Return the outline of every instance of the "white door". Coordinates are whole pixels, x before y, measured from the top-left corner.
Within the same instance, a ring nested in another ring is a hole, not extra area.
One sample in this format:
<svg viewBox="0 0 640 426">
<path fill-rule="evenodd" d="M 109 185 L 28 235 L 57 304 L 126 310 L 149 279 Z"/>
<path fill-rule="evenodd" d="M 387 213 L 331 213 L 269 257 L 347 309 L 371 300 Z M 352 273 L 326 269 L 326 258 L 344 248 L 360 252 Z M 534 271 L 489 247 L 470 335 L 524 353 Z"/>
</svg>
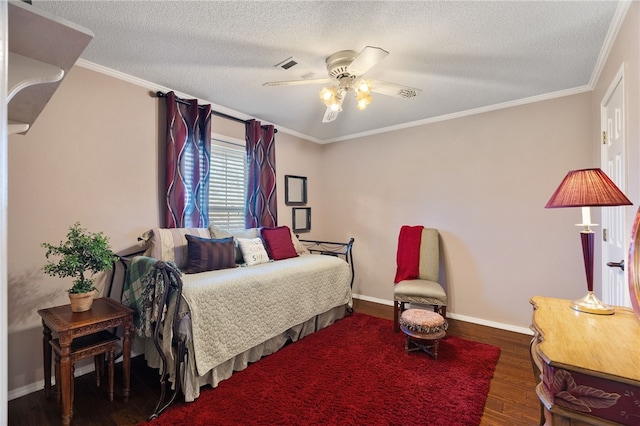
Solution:
<svg viewBox="0 0 640 426">
<path fill-rule="evenodd" d="M 8 21 L 7 2 L 0 2 L 0 311 L 2 315 L 0 319 L 0 372 L 0 400 L 2 404 L 0 408 L 0 424 L 7 424 L 8 416 L 6 403 L 8 392 L 7 372 L 8 366 L 8 334 L 7 303 L 8 296 L 7 281 L 7 234 L 8 230 L 7 217 L 8 188 L 7 183 L 8 169 L 7 124 L 6 97 L 8 38 L 7 26 Z"/>
<path fill-rule="evenodd" d="M 603 289 L 601 297 L 604 303 L 620 306 L 631 306 L 628 292 L 626 266 L 624 262 L 627 256 L 627 246 L 625 226 L 625 207 L 602 207 L 602 285 Z M 601 104 L 602 142 L 602 148 L 601 167 L 623 192 L 625 191 L 626 176 L 625 169 L 625 123 L 624 94 L 624 75 L 621 69 L 611 85 Z"/>
</svg>

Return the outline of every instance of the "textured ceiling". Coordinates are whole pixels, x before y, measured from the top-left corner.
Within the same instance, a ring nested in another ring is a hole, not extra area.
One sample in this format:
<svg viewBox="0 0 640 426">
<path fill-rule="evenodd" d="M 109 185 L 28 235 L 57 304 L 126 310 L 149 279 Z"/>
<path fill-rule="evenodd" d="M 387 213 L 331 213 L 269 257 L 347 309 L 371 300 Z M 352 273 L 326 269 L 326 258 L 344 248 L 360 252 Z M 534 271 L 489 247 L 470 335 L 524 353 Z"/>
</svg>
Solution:
<svg viewBox="0 0 640 426">
<path fill-rule="evenodd" d="M 96 34 L 81 58 L 91 62 L 274 124 L 282 130 L 305 136 L 317 142 L 328 142 L 445 115 L 589 85 L 618 6 L 618 1 L 501 1 L 497 2 L 463 1 L 384 1 L 380 2 L 320 1 L 307 2 L 291 1 L 34 1 L 34 6 L 88 28 Z M 297 79 L 297 74 L 273 66 L 292 56 L 309 66 L 317 79 L 326 77 L 325 57 L 339 50 L 361 50 L 367 45 L 381 47 L 391 53 L 364 76 L 370 78 L 397 83 L 422 89 L 422 95 L 412 99 L 400 99 L 373 93 L 373 104 L 363 111 L 356 110 L 355 99 L 348 97 L 338 118 L 332 123 L 321 123 L 325 108 L 318 97 L 319 86 L 262 87 L 263 82 Z"/>
</svg>

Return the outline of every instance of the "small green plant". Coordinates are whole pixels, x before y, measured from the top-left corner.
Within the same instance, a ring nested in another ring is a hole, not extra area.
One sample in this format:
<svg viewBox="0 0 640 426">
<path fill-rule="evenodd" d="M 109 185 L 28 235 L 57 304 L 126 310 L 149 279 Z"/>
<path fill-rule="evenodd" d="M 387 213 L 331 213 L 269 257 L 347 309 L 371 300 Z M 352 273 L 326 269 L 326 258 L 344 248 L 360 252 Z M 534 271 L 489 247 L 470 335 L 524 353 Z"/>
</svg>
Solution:
<svg viewBox="0 0 640 426">
<path fill-rule="evenodd" d="M 48 260 L 48 262 L 44 267 L 44 272 L 51 276 L 66 277 L 74 277 L 73 286 L 66 291 L 70 293 L 85 293 L 95 290 L 93 275 L 99 272 L 111 269 L 113 263 L 117 258 L 111 249 L 108 238 L 101 232 L 97 233 L 90 233 L 77 222 L 69 228 L 66 241 L 62 242 L 57 246 L 47 243 L 42 243 L 43 247 L 47 249 L 46 258 L 57 257 L 57 261 Z M 85 272 L 91 272 L 91 277 L 85 277 Z"/>
</svg>

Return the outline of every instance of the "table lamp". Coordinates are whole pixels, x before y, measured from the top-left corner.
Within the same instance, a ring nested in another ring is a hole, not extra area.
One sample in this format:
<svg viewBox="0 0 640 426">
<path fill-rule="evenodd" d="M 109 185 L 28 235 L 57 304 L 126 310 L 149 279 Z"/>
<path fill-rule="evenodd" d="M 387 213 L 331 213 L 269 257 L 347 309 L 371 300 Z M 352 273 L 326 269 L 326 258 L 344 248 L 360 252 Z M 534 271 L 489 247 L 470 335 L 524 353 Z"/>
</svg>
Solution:
<svg viewBox="0 0 640 426">
<path fill-rule="evenodd" d="M 581 238 L 587 283 L 588 294 L 580 299 L 573 301 L 571 307 L 578 311 L 594 314 L 609 315 L 614 313 L 614 309 L 601 301 L 593 294 L 594 244 L 594 234 L 590 226 L 597 226 L 591 222 L 590 207 L 603 206 L 612 206 L 633 205 L 630 201 L 607 175 L 598 168 L 569 171 L 544 208 L 582 207 L 582 223 L 575 226 L 585 226 L 581 233 Z"/>
</svg>

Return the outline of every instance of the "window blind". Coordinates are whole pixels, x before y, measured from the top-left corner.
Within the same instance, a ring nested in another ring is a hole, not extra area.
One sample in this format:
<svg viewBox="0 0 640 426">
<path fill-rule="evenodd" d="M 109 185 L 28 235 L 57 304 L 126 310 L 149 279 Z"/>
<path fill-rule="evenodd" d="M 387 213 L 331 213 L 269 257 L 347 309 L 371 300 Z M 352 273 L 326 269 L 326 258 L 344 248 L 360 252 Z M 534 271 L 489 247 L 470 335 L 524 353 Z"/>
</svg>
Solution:
<svg viewBox="0 0 640 426">
<path fill-rule="evenodd" d="M 225 229 L 244 229 L 245 222 L 246 187 L 248 170 L 246 156 L 246 151 L 244 146 L 215 139 L 213 138 L 211 148 L 211 157 L 209 197 L 209 223 Z"/>
</svg>

